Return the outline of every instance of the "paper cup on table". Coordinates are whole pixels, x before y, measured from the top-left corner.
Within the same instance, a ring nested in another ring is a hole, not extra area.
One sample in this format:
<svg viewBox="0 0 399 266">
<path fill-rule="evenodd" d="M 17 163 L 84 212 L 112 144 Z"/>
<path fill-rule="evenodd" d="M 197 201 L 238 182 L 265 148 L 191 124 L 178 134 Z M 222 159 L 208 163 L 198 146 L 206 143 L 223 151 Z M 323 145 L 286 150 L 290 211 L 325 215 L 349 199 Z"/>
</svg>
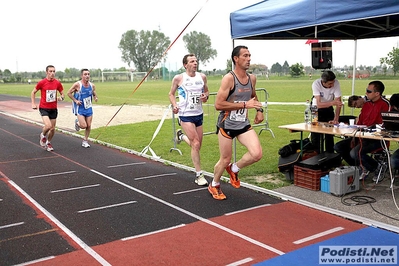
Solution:
<svg viewBox="0 0 399 266">
<path fill-rule="evenodd" d="M 353 126 L 355 122 L 355 119 L 349 119 L 349 125 Z"/>
</svg>

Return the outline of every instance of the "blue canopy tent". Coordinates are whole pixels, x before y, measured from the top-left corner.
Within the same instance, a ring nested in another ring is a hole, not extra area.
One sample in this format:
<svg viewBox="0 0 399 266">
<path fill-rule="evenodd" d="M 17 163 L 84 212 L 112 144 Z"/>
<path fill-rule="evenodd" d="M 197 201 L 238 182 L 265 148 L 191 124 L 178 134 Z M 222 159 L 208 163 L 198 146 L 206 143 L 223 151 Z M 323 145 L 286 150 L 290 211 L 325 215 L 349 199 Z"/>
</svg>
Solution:
<svg viewBox="0 0 399 266">
<path fill-rule="evenodd" d="M 266 0 L 233 12 L 230 15 L 231 36 L 234 44 L 234 40 L 238 39 L 259 40 L 310 39 L 327 40 L 337 39 L 342 40 L 355 40 L 354 72 L 356 67 L 356 41 L 359 39 L 366 39 L 399 36 L 399 0 L 352 0 L 338 1 L 316 0 Z M 354 94 L 354 81 L 353 79 L 352 90 L 352 94 Z"/>
</svg>

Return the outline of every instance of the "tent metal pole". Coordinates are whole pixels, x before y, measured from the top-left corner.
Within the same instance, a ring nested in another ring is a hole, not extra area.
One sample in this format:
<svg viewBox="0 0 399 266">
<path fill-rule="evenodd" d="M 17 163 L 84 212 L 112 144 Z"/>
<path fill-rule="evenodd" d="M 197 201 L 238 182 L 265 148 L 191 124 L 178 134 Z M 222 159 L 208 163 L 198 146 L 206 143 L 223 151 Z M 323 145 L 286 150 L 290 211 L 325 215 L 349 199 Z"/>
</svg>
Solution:
<svg viewBox="0 0 399 266">
<path fill-rule="evenodd" d="M 356 71 L 357 65 L 356 67 L 357 57 L 357 39 L 355 39 L 354 42 L 354 60 L 353 67 L 352 84 L 352 95 L 354 95 L 355 91 L 355 77 Z"/>
<path fill-rule="evenodd" d="M 232 51 L 235 47 L 235 39 L 232 39 Z M 231 65 L 232 63 L 231 68 L 233 71 L 234 67 L 234 63 L 232 60 Z"/>
<path fill-rule="evenodd" d="M 235 163 L 237 162 L 236 149 L 236 138 L 234 138 L 233 141 L 233 162 Z M 234 70 L 234 63 L 232 60 L 232 70 Z M 235 46 L 234 42 L 234 38 L 233 41 L 233 47 L 232 51 L 233 50 Z"/>
</svg>

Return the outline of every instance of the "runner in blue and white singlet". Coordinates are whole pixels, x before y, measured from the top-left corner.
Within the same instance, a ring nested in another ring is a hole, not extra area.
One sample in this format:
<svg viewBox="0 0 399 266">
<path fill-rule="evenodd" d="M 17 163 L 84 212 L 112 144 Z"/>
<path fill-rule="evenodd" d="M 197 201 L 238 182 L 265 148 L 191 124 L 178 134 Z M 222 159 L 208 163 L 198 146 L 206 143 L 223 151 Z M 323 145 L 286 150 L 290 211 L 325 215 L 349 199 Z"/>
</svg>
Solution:
<svg viewBox="0 0 399 266">
<path fill-rule="evenodd" d="M 93 91 L 92 84 L 93 83 L 89 82 L 87 87 L 84 86 L 81 81 L 78 81 L 79 85 L 79 89 L 73 94 L 74 98 L 83 103 L 79 105 L 74 102 L 73 103 L 73 113 L 76 115 L 88 116 L 92 116 L 93 114 L 92 103 Z"/>
<path fill-rule="evenodd" d="M 76 117 L 74 126 L 77 131 L 81 129 L 85 129 L 85 134 L 84 138 L 82 142 L 82 147 L 87 148 L 91 147 L 88 140 L 90 134 L 92 121 L 93 117 L 93 107 L 92 102 L 93 98 L 97 103 L 98 99 L 97 94 L 94 83 L 90 82 L 90 71 L 87 69 L 81 69 L 81 80 L 74 83 L 68 91 L 68 95 L 72 101 L 72 110 Z"/>
</svg>

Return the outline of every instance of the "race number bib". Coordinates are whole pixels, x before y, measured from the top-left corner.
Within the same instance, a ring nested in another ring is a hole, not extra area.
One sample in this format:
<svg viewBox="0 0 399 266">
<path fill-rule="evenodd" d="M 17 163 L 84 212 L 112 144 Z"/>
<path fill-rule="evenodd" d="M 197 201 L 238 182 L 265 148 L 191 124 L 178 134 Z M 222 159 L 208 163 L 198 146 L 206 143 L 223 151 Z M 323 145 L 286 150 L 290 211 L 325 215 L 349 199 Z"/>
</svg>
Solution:
<svg viewBox="0 0 399 266">
<path fill-rule="evenodd" d="M 46 90 L 46 102 L 55 102 L 56 100 L 56 90 Z"/>
<path fill-rule="evenodd" d="M 246 120 L 247 114 L 247 110 L 248 109 L 244 108 L 242 109 L 241 109 L 230 111 L 230 120 L 234 121 L 238 121 L 242 122 Z M 234 101 L 237 102 L 243 102 L 241 101 Z"/>
<path fill-rule="evenodd" d="M 92 102 L 91 97 L 87 97 L 83 99 L 83 105 L 85 109 L 88 109 L 92 107 Z"/>
<path fill-rule="evenodd" d="M 201 94 L 199 93 L 190 93 L 189 97 L 188 98 L 189 108 L 190 110 L 199 109 L 200 107 L 200 98 Z"/>
</svg>

